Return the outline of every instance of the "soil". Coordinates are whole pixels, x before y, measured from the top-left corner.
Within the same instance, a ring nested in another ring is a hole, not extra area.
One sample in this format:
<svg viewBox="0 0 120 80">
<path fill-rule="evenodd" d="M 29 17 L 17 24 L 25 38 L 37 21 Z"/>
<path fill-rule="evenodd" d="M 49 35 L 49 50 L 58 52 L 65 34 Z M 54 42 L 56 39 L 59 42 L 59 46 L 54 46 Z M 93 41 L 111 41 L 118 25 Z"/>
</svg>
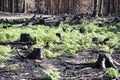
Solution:
<svg viewBox="0 0 120 80">
<path fill-rule="evenodd" d="M 13 71 L 9 71 L 5 68 L 7 67 L 1 68 L 0 69 L 0 80 L 49 80 L 47 79 L 46 79 L 43 73 L 43 70 L 47 68 L 49 66 L 53 66 L 57 68 L 60 73 L 61 78 L 59 79 L 62 80 L 110 80 L 108 79 L 103 78 L 103 73 L 104 75 L 105 71 L 101 69 L 93 68 L 94 63 L 91 63 L 91 60 L 96 59 L 97 59 L 98 55 L 98 54 L 89 52 L 83 51 L 85 52 L 79 52 L 77 55 L 77 57 L 72 57 L 67 55 L 63 55 L 59 57 L 50 59 L 46 58 L 45 58 L 41 60 L 35 60 L 24 58 L 19 57 L 16 52 L 13 52 L 10 54 L 15 55 L 8 60 L 4 62 L 4 65 L 7 66 L 11 64 L 18 64 L 19 66 L 19 68 L 17 70 Z M 120 63 L 120 54 L 116 54 L 118 53 L 112 55 L 113 59 Z M 120 72 L 120 66 L 117 66 L 119 70 Z"/>
</svg>

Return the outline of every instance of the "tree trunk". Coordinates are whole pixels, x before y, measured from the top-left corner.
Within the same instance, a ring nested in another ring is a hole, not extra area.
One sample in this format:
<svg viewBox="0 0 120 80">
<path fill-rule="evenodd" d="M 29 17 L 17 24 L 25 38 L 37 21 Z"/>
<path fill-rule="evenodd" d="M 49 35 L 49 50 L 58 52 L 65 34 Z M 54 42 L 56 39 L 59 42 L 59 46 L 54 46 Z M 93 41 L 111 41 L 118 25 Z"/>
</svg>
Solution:
<svg viewBox="0 0 120 80">
<path fill-rule="evenodd" d="M 14 13 L 14 0 L 12 0 L 12 13 Z"/>
<path fill-rule="evenodd" d="M 97 15 L 97 10 L 98 4 L 98 0 L 94 0 L 93 6 L 94 4 L 93 11 L 93 17 L 96 17 Z"/>
<path fill-rule="evenodd" d="M 51 15 L 53 15 L 53 0 L 51 0 Z"/>
<path fill-rule="evenodd" d="M 26 15 L 27 11 L 27 2 L 28 1 L 24 0 L 24 12 Z"/>
<path fill-rule="evenodd" d="M 103 0 L 100 0 L 99 7 L 99 15 L 100 15 L 104 14 L 102 13 L 103 7 Z"/>
<path fill-rule="evenodd" d="M 0 3 L 0 12 L 1 10 L 1 6 L 2 8 L 1 4 L 1 0 Z"/>
</svg>

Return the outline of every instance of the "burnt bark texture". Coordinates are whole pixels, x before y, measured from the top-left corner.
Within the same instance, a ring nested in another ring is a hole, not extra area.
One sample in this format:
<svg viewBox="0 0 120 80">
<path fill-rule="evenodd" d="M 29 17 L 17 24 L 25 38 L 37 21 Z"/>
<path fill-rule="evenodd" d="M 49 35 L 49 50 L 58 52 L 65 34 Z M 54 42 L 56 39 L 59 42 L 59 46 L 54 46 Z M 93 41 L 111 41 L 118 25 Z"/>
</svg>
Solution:
<svg viewBox="0 0 120 80">
<path fill-rule="evenodd" d="M 117 66 L 120 66 L 120 64 L 114 60 L 114 61 L 110 54 L 100 53 L 97 61 L 95 66 L 96 68 L 101 68 L 101 69 L 109 68 L 111 67 L 117 69 Z M 116 66 L 116 65 L 118 65 Z"/>
<path fill-rule="evenodd" d="M 32 51 L 28 49 L 29 50 L 25 50 L 17 49 L 16 51 L 18 55 L 22 58 L 35 59 L 44 59 L 45 57 L 43 50 L 44 49 L 38 48 L 34 48 L 34 50 Z"/>
<path fill-rule="evenodd" d="M 60 14 L 79 14 L 83 13 L 85 14 L 87 13 L 95 15 L 93 16 L 105 15 L 118 14 L 119 16 L 120 12 L 120 0 L 1 0 L 0 3 L 0 12 L 4 12 L 19 13 L 32 13 L 49 14 L 53 14 L 51 15 L 57 14 L 55 15 Z"/>
</svg>

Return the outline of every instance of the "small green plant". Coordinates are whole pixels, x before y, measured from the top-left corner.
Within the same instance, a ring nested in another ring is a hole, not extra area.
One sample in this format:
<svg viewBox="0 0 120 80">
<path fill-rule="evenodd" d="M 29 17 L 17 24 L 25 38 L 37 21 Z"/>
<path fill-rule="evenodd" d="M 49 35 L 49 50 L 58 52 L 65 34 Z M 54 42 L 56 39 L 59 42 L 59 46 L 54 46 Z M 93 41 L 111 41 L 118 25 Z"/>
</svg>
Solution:
<svg viewBox="0 0 120 80">
<path fill-rule="evenodd" d="M 8 59 L 10 56 L 11 55 L 7 52 L 10 52 L 11 48 L 10 50 L 10 47 L 6 46 L 8 47 L 4 46 L 0 46 L 0 65 L 1 65 L 3 61 Z"/>
<path fill-rule="evenodd" d="M 118 71 L 116 69 L 112 68 L 107 68 L 105 73 L 104 76 L 106 78 L 112 79 L 117 78 L 120 76 Z"/>
<path fill-rule="evenodd" d="M 89 61 L 92 63 L 96 63 L 97 59 L 93 59 Z"/>
<path fill-rule="evenodd" d="M 44 53 L 47 58 L 53 58 L 57 57 L 61 55 L 60 53 L 54 53 L 49 50 L 44 50 Z"/>
<path fill-rule="evenodd" d="M 7 69 L 9 71 L 14 71 L 18 69 L 19 65 L 17 64 L 12 64 L 8 66 Z"/>
<path fill-rule="evenodd" d="M 46 77 L 51 80 L 58 80 L 60 77 L 58 70 L 59 69 L 55 69 L 57 68 L 50 66 L 52 67 L 47 68 L 49 69 L 43 70 L 43 71 L 45 75 L 45 77 Z"/>
</svg>

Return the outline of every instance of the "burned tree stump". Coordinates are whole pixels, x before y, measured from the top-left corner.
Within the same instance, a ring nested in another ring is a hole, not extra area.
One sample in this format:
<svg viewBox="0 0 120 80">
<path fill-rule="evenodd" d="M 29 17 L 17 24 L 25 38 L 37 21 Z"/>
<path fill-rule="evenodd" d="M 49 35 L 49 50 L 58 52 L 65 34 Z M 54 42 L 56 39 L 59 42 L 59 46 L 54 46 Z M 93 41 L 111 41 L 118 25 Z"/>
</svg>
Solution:
<svg viewBox="0 0 120 80">
<path fill-rule="evenodd" d="M 62 39 L 62 37 L 60 33 L 56 33 L 56 36 L 61 39 Z"/>
<path fill-rule="evenodd" d="M 40 48 L 34 48 L 33 52 L 28 56 L 29 58 L 34 59 L 43 59 L 45 56 L 43 50 Z"/>
<path fill-rule="evenodd" d="M 40 48 L 34 48 L 34 50 L 33 51 L 29 50 L 17 50 L 17 54 L 22 58 L 35 59 L 41 59 L 45 58 L 45 56 L 43 50 Z"/>
<path fill-rule="evenodd" d="M 67 32 L 67 29 L 63 28 L 62 27 L 63 32 Z"/>
<path fill-rule="evenodd" d="M 0 45 L 28 45 L 26 46 L 31 47 L 31 45 L 37 44 L 36 43 L 36 37 L 34 37 L 34 39 L 31 38 L 29 34 L 23 33 L 22 33 L 20 37 L 20 40 L 19 40 L 12 42 L 0 42 Z"/>
<path fill-rule="evenodd" d="M 86 33 L 86 30 L 84 28 L 80 28 L 79 31 L 81 33 Z"/>
<path fill-rule="evenodd" d="M 100 41 L 99 40 L 98 38 L 94 37 L 93 39 L 92 37 L 92 42 L 97 45 L 98 45 Z"/>
<path fill-rule="evenodd" d="M 97 61 L 95 66 L 96 68 L 100 68 L 103 69 L 112 67 L 113 68 L 117 69 L 117 66 L 115 65 L 120 65 L 120 64 L 113 60 L 110 54 L 108 54 L 100 53 Z"/>
<path fill-rule="evenodd" d="M 30 36 L 30 34 L 24 33 L 23 32 L 20 36 L 20 41 L 13 42 L 10 44 L 17 44 L 30 45 L 36 44 L 36 37 L 34 37 L 34 41 Z"/>
<path fill-rule="evenodd" d="M 29 34 L 28 34 L 25 33 L 21 34 L 20 38 L 20 42 L 28 42 L 32 41 L 32 40 Z"/>
<path fill-rule="evenodd" d="M 49 49 L 50 45 L 49 46 L 49 42 L 46 42 L 45 46 L 43 47 Z"/>
</svg>

